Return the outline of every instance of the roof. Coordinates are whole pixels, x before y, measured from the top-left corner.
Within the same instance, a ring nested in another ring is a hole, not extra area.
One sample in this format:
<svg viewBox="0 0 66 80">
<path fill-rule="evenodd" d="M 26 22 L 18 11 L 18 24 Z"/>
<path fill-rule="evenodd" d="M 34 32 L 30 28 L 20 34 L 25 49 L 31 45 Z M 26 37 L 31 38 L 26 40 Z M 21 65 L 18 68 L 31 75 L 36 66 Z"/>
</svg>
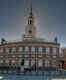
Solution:
<svg viewBox="0 0 66 80">
<path fill-rule="evenodd" d="M 22 44 L 26 44 L 24 45 L 31 44 L 43 44 L 41 45 L 46 44 L 58 45 L 59 46 L 61 44 L 53 42 L 48 42 L 40 40 L 23 40 L 23 41 L 11 42 L 6 43 L 2 45 L 2 43 L 0 46 L 6 45 L 10 45 L 15 44 L 15 45 Z"/>
</svg>

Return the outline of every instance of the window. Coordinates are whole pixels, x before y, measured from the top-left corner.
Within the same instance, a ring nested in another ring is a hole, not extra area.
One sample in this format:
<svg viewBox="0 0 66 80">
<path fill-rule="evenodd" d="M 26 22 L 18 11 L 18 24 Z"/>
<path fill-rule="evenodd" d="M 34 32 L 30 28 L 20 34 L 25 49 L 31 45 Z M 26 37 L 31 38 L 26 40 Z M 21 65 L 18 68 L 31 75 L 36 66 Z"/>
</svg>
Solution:
<svg viewBox="0 0 66 80">
<path fill-rule="evenodd" d="M 56 59 L 53 59 L 52 62 L 54 64 L 56 64 Z"/>
<path fill-rule="evenodd" d="M 8 51 L 9 53 L 9 48 L 5 48 L 7 53 Z"/>
<path fill-rule="evenodd" d="M 56 58 L 56 56 L 53 56 L 53 58 Z"/>
<path fill-rule="evenodd" d="M 32 52 L 33 55 L 35 52 L 35 48 L 33 46 L 31 50 Z"/>
<path fill-rule="evenodd" d="M 6 63 L 9 63 L 9 60 L 6 60 Z"/>
<path fill-rule="evenodd" d="M 19 52 L 22 51 L 22 47 L 19 47 L 18 50 Z"/>
<path fill-rule="evenodd" d="M 19 59 L 19 63 L 21 63 L 22 59 Z"/>
<path fill-rule="evenodd" d="M 39 59 L 39 64 L 38 62 L 39 67 L 42 67 L 42 59 Z"/>
<path fill-rule="evenodd" d="M 50 60 L 46 59 L 45 62 L 45 67 L 49 67 L 50 65 Z"/>
<path fill-rule="evenodd" d="M 2 59 L 3 57 L 4 56 L 0 56 Z"/>
<path fill-rule="evenodd" d="M 40 46 L 39 51 L 39 53 L 42 54 L 42 48 Z"/>
<path fill-rule="evenodd" d="M 31 66 L 35 65 L 35 61 L 36 60 L 32 59 L 31 64 Z"/>
<path fill-rule="evenodd" d="M 0 60 L 0 63 L 3 63 L 3 60 Z"/>
<path fill-rule="evenodd" d="M 52 65 L 53 63 L 53 67 L 56 67 L 56 60 L 53 60 Z"/>
<path fill-rule="evenodd" d="M 50 55 L 46 55 L 46 58 L 50 58 Z"/>
<path fill-rule="evenodd" d="M 35 48 L 33 47 L 32 46 L 32 51 L 36 52 L 35 51 Z"/>
<path fill-rule="evenodd" d="M 50 49 L 48 48 L 46 48 L 46 54 L 50 54 Z"/>
<path fill-rule="evenodd" d="M 30 19 L 30 24 L 32 24 L 32 21 Z"/>
<path fill-rule="evenodd" d="M 53 48 L 53 54 L 56 55 L 56 48 Z"/>
<path fill-rule="evenodd" d="M 25 60 L 24 66 L 25 68 L 29 68 L 29 60 Z"/>
<path fill-rule="evenodd" d="M 21 53 L 19 56 L 18 54 L 18 57 L 22 57 Z"/>
<path fill-rule="evenodd" d="M 29 57 L 29 56 L 28 52 L 25 52 L 24 57 Z"/>
<path fill-rule="evenodd" d="M 12 55 L 13 58 L 15 58 L 15 55 Z"/>
<path fill-rule="evenodd" d="M 12 63 L 15 63 L 15 60 L 12 60 Z"/>
<path fill-rule="evenodd" d="M 29 51 L 29 48 L 27 47 L 25 47 L 25 51 Z"/>
<path fill-rule="evenodd" d="M 39 57 L 42 57 L 42 54 L 39 54 Z"/>
<path fill-rule="evenodd" d="M 12 52 L 16 52 L 16 48 L 12 48 Z"/>
<path fill-rule="evenodd" d="M 25 47 L 25 54 L 28 54 L 29 50 L 29 48 L 27 47 Z"/>
<path fill-rule="evenodd" d="M 35 48 L 33 47 L 32 46 L 32 51 L 36 52 L 35 51 Z"/>
<path fill-rule="evenodd" d="M 22 54 L 22 47 L 19 47 L 18 49 L 18 53 L 19 55 Z"/>
<path fill-rule="evenodd" d="M 0 48 L 0 52 L 3 52 L 3 48 Z"/>
</svg>

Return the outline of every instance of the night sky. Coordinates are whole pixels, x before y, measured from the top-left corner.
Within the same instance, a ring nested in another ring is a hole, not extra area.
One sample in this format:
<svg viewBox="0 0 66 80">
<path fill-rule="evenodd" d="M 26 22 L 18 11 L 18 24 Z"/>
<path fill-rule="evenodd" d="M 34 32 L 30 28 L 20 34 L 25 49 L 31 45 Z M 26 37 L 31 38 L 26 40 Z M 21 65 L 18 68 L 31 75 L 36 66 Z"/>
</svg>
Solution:
<svg viewBox="0 0 66 80">
<path fill-rule="evenodd" d="M 66 0 L 32 0 L 33 12 L 35 19 L 35 25 L 37 28 L 37 36 L 45 39 L 52 40 L 57 36 L 58 37 L 58 41 L 61 45 L 61 47 L 65 47 L 66 45 Z M 27 19 L 26 19 L 28 15 L 31 2 L 31 0 L 0 0 L 0 39 L 3 38 L 4 38 L 8 41 L 13 40 L 20 40 L 22 35 L 23 35 L 26 24 L 27 23 Z"/>
</svg>

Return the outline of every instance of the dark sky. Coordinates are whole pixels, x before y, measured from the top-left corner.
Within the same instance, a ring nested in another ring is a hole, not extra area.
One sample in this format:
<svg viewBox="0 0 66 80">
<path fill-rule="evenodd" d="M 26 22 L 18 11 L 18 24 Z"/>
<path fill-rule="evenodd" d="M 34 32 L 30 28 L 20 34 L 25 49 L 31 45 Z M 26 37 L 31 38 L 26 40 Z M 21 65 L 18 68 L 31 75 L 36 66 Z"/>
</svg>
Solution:
<svg viewBox="0 0 66 80">
<path fill-rule="evenodd" d="M 32 0 L 33 9 L 33 13 L 35 17 L 35 22 L 36 20 L 35 24 L 37 28 L 37 36 L 50 40 L 53 40 L 56 35 L 58 37 L 58 41 L 61 45 L 62 47 L 66 46 L 66 0 Z M 24 31 L 26 24 L 26 17 L 28 16 L 30 4 L 31 2 L 31 0 L 0 0 L 0 40 L 3 36 L 7 41 L 12 40 L 16 40 L 21 39 L 21 37 L 24 32 Z"/>
</svg>

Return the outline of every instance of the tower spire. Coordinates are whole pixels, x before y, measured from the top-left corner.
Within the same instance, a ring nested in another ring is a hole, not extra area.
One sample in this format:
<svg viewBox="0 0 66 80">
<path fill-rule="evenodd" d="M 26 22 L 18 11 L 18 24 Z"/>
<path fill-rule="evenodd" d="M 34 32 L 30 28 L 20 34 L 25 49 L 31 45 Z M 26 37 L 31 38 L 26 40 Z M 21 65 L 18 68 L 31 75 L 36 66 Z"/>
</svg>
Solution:
<svg viewBox="0 0 66 80">
<path fill-rule="evenodd" d="M 34 24 L 34 18 L 32 10 L 32 5 L 31 3 L 29 10 L 28 18 L 26 19 L 28 19 L 28 23 L 25 28 L 25 34 L 23 36 L 23 40 L 35 40 L 36 38 L 36 28 Z"/>
<path fill-rule="evenodd" d="M 31 3 L 30 7 L 28 19 L 28 24 L 33 24 L 34 20 L 33 22 L 33 14 L 32 9 L 32 5 Z"/>
<path fill-rule="evenodd" d="M 30 14 L 32 14 L 32 4 L 31 2 L 30 9 Z"/>
</svg>

